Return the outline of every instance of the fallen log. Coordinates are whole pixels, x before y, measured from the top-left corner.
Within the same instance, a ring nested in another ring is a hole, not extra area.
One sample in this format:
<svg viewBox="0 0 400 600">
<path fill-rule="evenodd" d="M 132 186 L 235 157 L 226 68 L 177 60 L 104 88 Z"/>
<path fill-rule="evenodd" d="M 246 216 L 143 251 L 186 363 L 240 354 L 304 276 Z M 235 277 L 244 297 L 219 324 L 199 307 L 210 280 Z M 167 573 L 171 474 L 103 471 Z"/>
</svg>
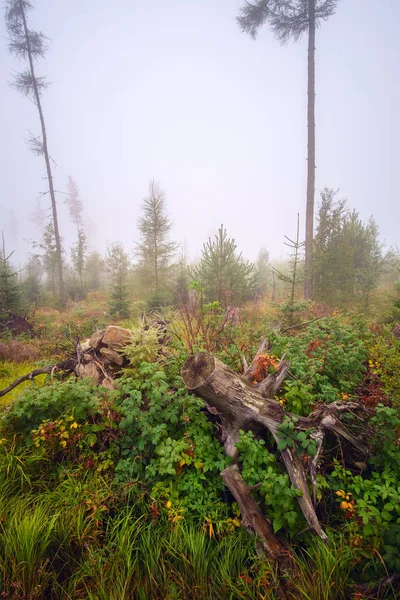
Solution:
<svg viewBox="0 0 400 600">
<path fill-rule="evenodd" d="M 266 389 L 277 391 L 283 380 L 282 371 L 287 375 L 289 368 L 289 361 L 282 361 L 275 374 L 270 374 L 261 382 L 255 385 L 249 382 L 254 361 L 248 369 L 247 378 L 234 373 L 229 367 L 208 353 L 199 353 L 189 357 L 184 364 L 182 370 L 183 381 L 190 392 L 202 398 L 211 411 L 218 414 L 224 429 L 224 446 L 226 455 L 237 457 L 236 444 L 240 437 L 240 430 L 252 430 L 256 435 L 267 429 L 278 444 L 280 439 L 279 428 L 285 417 L 296 418 L 296 430 L 312 430 L 320 451 L 326 429 L 330 430 L 336 435 L 344 438 L 360 452 L 367 454 L 361 443 L 341 422 L 337 415 L 347 410 L 355 410 L 359 407 L 354 403 L 335 403 L 318 407 L 309 417 L 300 417 L 286 412 L 277 400 L 263 396 Z M 310 526 L 324 541 L 328 539 L 319 522 L 310 494 L 304 466 L 296 451 L 296 444 L 291 447 L 286 447 L 281 450 L 282 458 L 293 486 L 299 491 L 298 502 L 305 518 Z M 316 494 L 315 482 L 316 462 L 314 458 L 311 469 L 315 498 Z M 264 343 L 260 351 L 267 349 Z"/>
</svg>

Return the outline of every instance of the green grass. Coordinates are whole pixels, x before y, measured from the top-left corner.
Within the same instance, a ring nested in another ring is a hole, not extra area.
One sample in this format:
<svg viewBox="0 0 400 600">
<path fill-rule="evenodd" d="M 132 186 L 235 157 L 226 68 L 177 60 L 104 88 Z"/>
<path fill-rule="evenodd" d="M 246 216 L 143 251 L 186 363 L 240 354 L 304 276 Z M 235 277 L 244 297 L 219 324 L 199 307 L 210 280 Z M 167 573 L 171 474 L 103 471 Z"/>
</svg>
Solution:
<svg viewBox="0 0 400 600">
<path fill-rule="evenodd" d="M 273 592 L 266 587 L 267 579 L 261 576 L 266 567 L 254 554 L 254 541 L 246 531 L 240 529 L 220 539 L 212 538 L 201 524 L 183 520 L 173 524 L 167 517 L 150 518 L 146 504 L 138 499 L 134 504 L 127 498 L 122 498 L 109 479 L 77 469 L 60 480 L 50 475 L 48 463 L 40 448 L 20 449 L 14 441 L 6 441 L 0 448 L 0 588 L 7 598 L 38 600 L 42 598 L 102 600 L 188 598 L 205 599 L 274 598 Z M 99 498 L 105 498 L 106 510 L 97 514 L 93 509 Z"/>
<path fill-rule="evenodd" d="M 7 388 L 11 383 L 20 377 L 29 373 L 36 368 L 35 363 L 27 362 L 18 363 L 10 362 L 0 362 L 0 390 Z M 0 409 L 5 406 L 9 405 L 21 392 L 25 388 L 32 386 L 41 386 L 46 379 L 47 375 L 41 375 L 36 377 L 34 381 L 26 381 L 15 388 L 4 396 L 0 397 Z"/>
<path fill-rule="evenodd" d="M 151 518 L 145 502 L 122 497 L 107 478 L 79 470 L 71 471 L 61 482 L 48 477 L 45 457 L 36 449 L 20 452 L 16 444 L 0 447 L 0 587 L 6 597 L 17 600 L 50 598 L 56 600 L 82 599 L 95 600 L 124 600 L 129 598 L 141 600 L 227 600 L 276 600 L 283 597 L 289 600 L 344 600 L 351 597 L 352 571 L 356 562 L 353 551 L 339 535 L 332 535 L 330 545 L 326 546 L 318 539 L 311 539 L 306 549 L 291 549 L 295 569 L 290 576 L 280 573 L 264 557 L 258 557 L 255 551 L 255 540 L 242 528 L 220 537 L 210 537 L 207 529 L 189 519 L 173 523 L 165 517 Z M 91 498 L 113 497 L 108 509 L 98 519 L 93 512 Z M 400 597 L 394 590 L 388 590 L 387 600 Z"/>
</svg>

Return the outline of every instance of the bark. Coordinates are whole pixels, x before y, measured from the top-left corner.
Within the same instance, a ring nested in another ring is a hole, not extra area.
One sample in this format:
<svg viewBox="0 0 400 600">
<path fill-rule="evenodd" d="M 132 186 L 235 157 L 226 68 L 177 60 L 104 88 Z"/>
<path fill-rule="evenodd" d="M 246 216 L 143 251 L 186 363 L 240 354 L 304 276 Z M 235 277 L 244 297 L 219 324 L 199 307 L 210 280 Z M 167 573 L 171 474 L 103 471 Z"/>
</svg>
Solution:
<svg viewBox="0 0 400 600">
<path fill-rule="evenodd" d="M 244 371 L 244 375 L 243 373 L 244 378 L 251 382 L 257 369 L 260 356 L 266 353 L 270 348 L 269 341 L 265 338 L 262 339 L 258 349 L 250 365 L 250 366 L 245 366 Z M 247 365 L 247 360 L 245 364 Z"/>
<path fill-rule="evenodd" d="M 62 250 L 58 224 L 57 210 L 53 182 L 50 160 L 47 142 L 47 136 L 43 112 L 34 67 L 33 59 L 30 44 L 29 34 L 24 7 L 21 1 L 20 5 L 27 47 L 28 60 L 32 78 L 35 102 L 39 113 L 42 135 L 42 146 L 45 159 L 51 203 L 56 249 L 58 277 L 59 295 L 61 304 L 65 303 L 65 290 L 63 278 L 62 257 Z"/>
<path fill-rule="evenodd" d="M 262 392 L 266 389 L 278 389 L 283 380 L 282 372 L 287 373 L 289 366 L 288 361 L 280 361 L 281 370 L 272 376 L 268 375 L 264 381 L 257 385 L 252 385 L 244 378 L 234 373 L 223 363 L 208 353 L 199 353 L 188 358 L 183 366 L 182 373 L 183 380 L 188 390 L 202 398 L 213 413 L 219 415 L 224 429 L 224 445 L 226 454 L 235 457 L 237 453 L 236 444 L 240 436 L 240 430 L 251 430 L 255 433 L 261 433 L 267 429 L 279 443 L 279 427 L 285 417 L 296 416 L 285 412 L 279 402 L 271 398 L 265 398 Z M 352 444 L 360 453 L 367 454 L 362 444 L 340 421 L 337 415 L 346 410 L 355 410 L 359 407 L 354 403 L 336 403 L 321 406 L 308 417 L 297 417 L 296 429 L 303 430 L 311 429 L 320 449 L 322 445 L 324 432 L 330 430 Z M 294 448 L 287 447 L 280 452 L 293 486 L 301 492 L 298 502 L 306 520 L 311 528 L 326 542 L 327 537 L 320 525 L 310 495 L 304 467 Z M 312 475 L 314 495 L 316 496 L 315 479 Z M 263 342 L 259 350 L 264 351 L 267 343 Z M 316 473 L 316 465 L 314 461 L 311 471 Z"/>
<path fill-rule="evenodd" d="M 256 389 L 258 389 L 263 397 L 268 398 L 273 398 L 281 386 L 289 371 L 289 361 L 285 361 L 283 356 L 279 363 L 277 371 L 278 372 L 269 374 L 263 381 L 255 385 Z M 263 339 L 250 366 L 248 366 L 245 357 L 242 358 L 244 369 L 243 377 L 250 383 L 251 383 L 258 368 L 260 357 L 266 353 L 270 349 L 269 342 L 265 339 Z"/>
<path fill-rule="evenodd" d="M 315 10 L 315 0 L 308 0 L 309 19 L 308 40 L 308 127 L 307 184 L 306 221 L 305 256 L 305 284 L 304 293 L 306 299 L 311 299 L 313 291 L 312 273 L 313 263 L 313 230 L 314 208 L 315 180 L 315 33 L 316 29 Z"/>
<path fill-rule="evenodd" d="M 242 525 L 258 536 L 261 540 L 264 548 L 269 558 L 274 561 L 283 556 L 287 556 L 287 552 L 285 548 L 274 533 L 270 523 L 263 514 L 258 505 L 252 497 L 249 489 L 242 477 L 240 473 L 237 465 L 232 465 L 221 472 L 221 476 L 226 486 L 231 492 L 239 506 L 242 517 Z"/>
</svg>

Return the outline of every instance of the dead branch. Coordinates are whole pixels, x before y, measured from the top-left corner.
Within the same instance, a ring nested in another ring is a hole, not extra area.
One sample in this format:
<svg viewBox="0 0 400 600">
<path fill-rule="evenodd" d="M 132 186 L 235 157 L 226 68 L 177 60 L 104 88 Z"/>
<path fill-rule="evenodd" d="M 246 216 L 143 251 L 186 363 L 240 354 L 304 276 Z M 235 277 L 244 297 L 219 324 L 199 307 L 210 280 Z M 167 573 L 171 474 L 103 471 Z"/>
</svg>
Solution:
<svg viewBox="0 0 400 600">
<path fill-rule="evenodd" d="M 232 465 L 221 472 L 221 476 L 226 486 L 230 491 L 239 505 L 242 517 L 242 525 L 258 536 L 261 540 L 269 558 L 274 561 L 288 553 L 273 531 L 270 523 L 261 510 L 251 495 L 250 490 L 241 475 L 237 465 Z"/>
<path fill-rule="evenodd" d="M 70 359 L 57 364 L 47 367 L 36 369 L 25 375 L 20 377 L 13 382 L 6 388 L 0 391 L 0 397 L 5 395 L 14 389 L 22 383 L 26 381 L 33 381 L 35 377 L 44 374 L 51 374 L 55 369 L 63 372 L 66 374 L 72 373 L 75 368 L 76 362 Z"/>
<path fill-rule="evenodd" d="M 258 367 L 259 359 L 261 355 L 265 354 L 270 347 L 269 341 L 265 338 L 263 338 L 255 355 L 250 365 L 244 370 L 243 377 L 249 381 L 252 381 L 255 373 Z"/>
<path fill-rule="evenodd" d="M 268 374 L 266 378 L 256 386 L 259 391 L 264 398 L 273 398 L 276 394 L 281 386 L 289 371 L 290 365 L 290 361 L 281 359 L 278 365 L 277 372 Z"/>
<path fill-rule="evenodd" d="M 392 589 L 392 591 L 398 590 L 400 586 L 400 573 L 394 573 L 392 574 L 387 574 L 381 579 L 372 587 L 369 586 L 369 584 L 363 584 L 355 586 L 353 590 L 361 594 L 363 598 L 373 600 L 378 600 L 382 598 L 387 597 L 388 590 Z"/>
<path fill-rule="evenodd" d="M 303 322 L 289 327 L 280 332 L 281 335 L 285 334 L 286 332 L 291 330 L 300 328 L 307 325 L 311 324 L 319 320 L 325 319 L 328 317 L 323 316 L 322 317 L 318 317 L 313 319 L 309 321 Z"/>
</svg>

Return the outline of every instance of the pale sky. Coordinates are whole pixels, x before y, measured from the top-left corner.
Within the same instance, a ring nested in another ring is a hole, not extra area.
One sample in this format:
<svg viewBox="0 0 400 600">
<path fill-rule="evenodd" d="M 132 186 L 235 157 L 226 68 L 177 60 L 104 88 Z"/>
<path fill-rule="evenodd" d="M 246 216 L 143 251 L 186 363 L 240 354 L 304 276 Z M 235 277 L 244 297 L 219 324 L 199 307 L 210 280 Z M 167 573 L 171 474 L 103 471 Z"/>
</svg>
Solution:
<svg viewBox="0 0 400 600">
<path fill-rule="evenodd" d="M 43 0 L 37 0 L 29 18 L 29 25 L 44 32 L 51 40 L 47 57 L 37 65 L 37 75 L 46 74 L 52 85 L 42 96 L 50 153 L 57 165 L 54 169 L 55 189 L 66 192 L 67 176 L 72 175 L 80 188 L 92 246 L 104 251 L 107 243 L 119 240 L 131 251 L 137 238 L 136 224 L 149 179 L 155 178 L 166 193 L 168 212 L 174 222 L 172 236 L 177 242 L 185 242 L 192 257 L 199 256 L 203 242 L 223 223 L 247 258 L 255 259 L 260 248 L 265 247 L 277 258 L 284 252 L 283 235 L 294 236 L 297 211 L 304 229 L 306 185 L 306 98 L 307 54 L 306 41 L 281 47 L 267 27 L 261 29 L 256 42 L 241 32 L 235 20 L 243 0 Z M 400 203 L 398 190 L 400 123 L 400 0 L 339 0 L 337 13 L 317 31 L 316 52 L 316 202 L 323 186 L 336 188 L 365 221 L 373 213 L 386 246 L 399 244 Z M 38 136 L 40 129 L 35 106 L 8 86 L 11 76 L 25 65 L 8 53 L 3 11 L 0 23 L 1 62 L 0 67 L 1 130 L 0 229 L 5 231 L 9 251 L 16 247 L 18 260 L 22 261 L 29 245 L 23 240 L 40 237 L 29 218 L 41 191 L 46 189 L 44 160 L 30 153 L 25 142 L 29 130 Z M 65 249 L 74 241 L 63 194 L 57 196 Z M 48 196 L 41 201 L 44 207 L 50 206 Z"/>
</svg>

